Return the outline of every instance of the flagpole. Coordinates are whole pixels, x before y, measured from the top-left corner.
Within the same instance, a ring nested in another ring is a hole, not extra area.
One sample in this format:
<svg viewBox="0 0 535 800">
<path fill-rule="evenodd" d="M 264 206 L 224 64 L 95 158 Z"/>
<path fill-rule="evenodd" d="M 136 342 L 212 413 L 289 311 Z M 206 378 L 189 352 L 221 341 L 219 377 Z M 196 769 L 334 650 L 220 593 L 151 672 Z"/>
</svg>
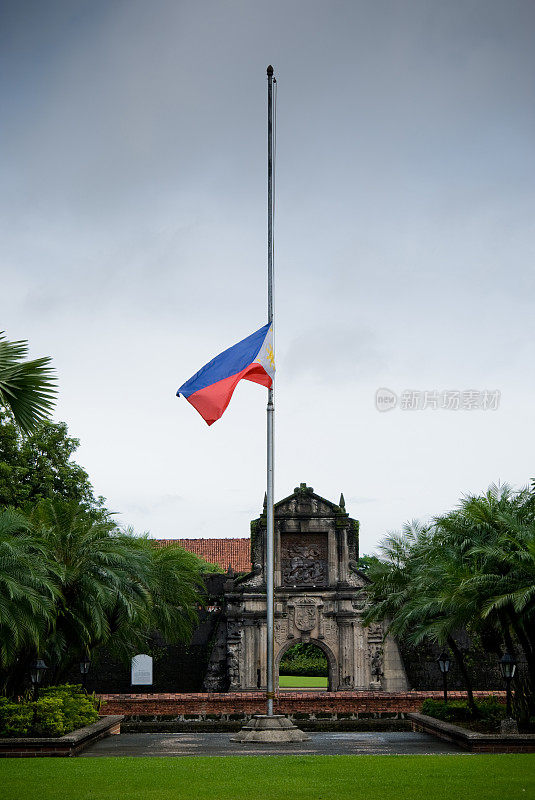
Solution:
<svg viewBox="0 0 535 800">
<path fill-rule="evenodd" d="M 274 683 L 274 375 L 271 389 L 268 390 L 267 417 L 267 533 L 266 556 L 267 612 L 267 716 L 273 716 Z M 267 230 L 268 294 L 268 322 L 273 324 L 273 165 L 273 68 L 270 64 L 267 68 L 268 92 L 268 226 Z"/>
<path fill-rule="evenodd" d="M 309 738 L 282 714 L 273 715 L 274 685 L 274 373 L 272 379 L 272 386 L 268 391 L 267 416 L 267 481 L 266 504 L 267 517 L 266 526 L 266 620 L 267 670 L 266 691 L 267 711 L 266 715 L 255 715 L 232 740 L 240 742 L 292 743 L 299 741 L 305 741 Z M 273 74 L 273 68 L 270 64 L 267 68 L 268 94 L 268 227 L 267 231 L 268 267 L 268 321 L 272 326 L 274 318 L 273 286 L 274 254 L 273 218 L 274 214 L 274 183 L 276 120 L 276 80 Z"/>
</svg>

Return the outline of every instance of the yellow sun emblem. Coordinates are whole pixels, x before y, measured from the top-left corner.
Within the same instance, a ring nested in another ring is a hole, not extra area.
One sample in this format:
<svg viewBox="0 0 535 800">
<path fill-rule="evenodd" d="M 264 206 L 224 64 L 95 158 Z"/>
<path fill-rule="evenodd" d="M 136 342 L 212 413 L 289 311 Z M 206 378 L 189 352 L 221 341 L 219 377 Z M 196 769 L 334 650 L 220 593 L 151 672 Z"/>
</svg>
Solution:
<svg viewBox="0 0 535 800">
<path fill-rule="evenodd" d="M 273 368 L 275 368 L 275 364 L 274 355 L 273 349 L 271 345 L 268 345 L 266 349 L 266 356 L 267 360 Z"/>
</svg>

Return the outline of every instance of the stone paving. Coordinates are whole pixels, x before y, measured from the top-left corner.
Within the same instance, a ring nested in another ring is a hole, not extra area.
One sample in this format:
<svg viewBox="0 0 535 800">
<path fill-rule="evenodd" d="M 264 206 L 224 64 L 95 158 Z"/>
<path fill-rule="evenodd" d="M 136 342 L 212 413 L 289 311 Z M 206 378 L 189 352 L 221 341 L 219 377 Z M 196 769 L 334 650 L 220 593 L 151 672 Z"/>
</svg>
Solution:
<svg viewBox="0 0 535 800">
<path fill-rule="evenodd" d="M 159 757 L 265 755 L 349 755 L 372 754 L 447 754 L 464 752 L 455 746 L 423 733 L 411 732 L 362 732 L 330 733 L 309 733 L 310 741 L 280 745 L 244 744 L 230 741 L 231 733 L 185 733 L 125 734 L 110 736 L 97 742 L 82 753 L 79 757 L 128 756 L 152 756 Z"/>
</svg>

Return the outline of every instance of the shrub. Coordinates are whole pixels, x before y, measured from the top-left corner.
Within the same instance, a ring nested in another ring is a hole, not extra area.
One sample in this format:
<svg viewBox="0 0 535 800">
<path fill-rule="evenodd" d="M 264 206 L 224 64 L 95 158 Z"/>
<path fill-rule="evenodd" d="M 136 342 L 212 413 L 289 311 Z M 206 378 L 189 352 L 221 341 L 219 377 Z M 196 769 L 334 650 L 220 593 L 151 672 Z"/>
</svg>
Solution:
<svg viewBox="0 0 535 800">
<path fill-rule="evenodd" d="M 452 701 L 445 703 L 439 700 L 427 699 L 423 702 L 422 709 L 422 713 L 444 721 L 466 721 L 474 719 L 474 715 L 466 701 Z"/>
<path fill-rule="evenodd" d="M 422 713 L 447 722 L 465 722 L 480 721 L 487 722 L 492 725 L 498 725 L 500 721 L 505 715 L 505 706 L 496 698 L 491 696 L 476 703 L 476 707 L 473 712 L 466 701 L 451 701 L 446 704 L 439 700 L 429 699 L 425 700 L 422 705 Z"/>
<path fill-rule="evenodd" d="M 312 657 L 300 654 L 291 659 L 282 658 L 279 671 L 281 675 L 308 676 L 316 676 L 323 677 L 328 675 L 328 666 L 326 657 L 316 656 Z"/>
<path fill-rule="evenodd" d="M 37 736 L 55 737 L 64 735 L 65 731 L 65 717 L 62 706 L 63 706 L 61 699 L 43 697 L 36 701 L 30 704 L 34 710 L 34 715 L 31 734 Z"/>
<path fill-rule="evenodd" d="M 0 735 L 4 736 L 17 737 L 26 736 L 30 735 L 33 718 L 33 711 L 32 704 L 28 703 L 18 703 L 11 701 L 7 698 L 2 697 L 0 700 Z"/>
<path fill-rule="evenodd" d="M 493 724 L 497 727 L 506 714 L 506 707 L 497 697 L 491 696 L 478 702 L 477 707 L 480 718 Z"/>
<path fill-rule="evenodd" d="M 47 698 L 53 699 L 61 702 L 64 719 L 64 733 L 68 733 L 72 731 L 90 724 L 98 719 L 98 701 L 94 695 L 87 695 L 81 686 L 65 684 L 43 690 L 42 695 Z"/>
<path fill-rule="evenodd" d="M 0 697 L 0 736 L 20 737 L 25 736 L 61 736 L 98 720 L 98 701 L 94 695 L 87 695 L 79 685 L 63 685 L 43 689 L 40 698 L 35 702 L 28 701 L 16 702 Z"/>
</svg>

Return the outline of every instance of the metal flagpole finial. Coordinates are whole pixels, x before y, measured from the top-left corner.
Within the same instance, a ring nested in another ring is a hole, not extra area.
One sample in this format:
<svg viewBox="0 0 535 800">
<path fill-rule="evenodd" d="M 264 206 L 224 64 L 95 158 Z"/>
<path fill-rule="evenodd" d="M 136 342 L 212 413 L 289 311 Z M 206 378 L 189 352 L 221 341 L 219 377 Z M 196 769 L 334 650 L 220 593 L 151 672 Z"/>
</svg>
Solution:
<svg viewBox="0 0 535 800">
<path fill-rule="evenodd" d="M 267 73 L 268 77 L 272 77 L 274 72 L 273 67 L 274 66 L 269 65 L 267 68 Z"/>
</svg>

